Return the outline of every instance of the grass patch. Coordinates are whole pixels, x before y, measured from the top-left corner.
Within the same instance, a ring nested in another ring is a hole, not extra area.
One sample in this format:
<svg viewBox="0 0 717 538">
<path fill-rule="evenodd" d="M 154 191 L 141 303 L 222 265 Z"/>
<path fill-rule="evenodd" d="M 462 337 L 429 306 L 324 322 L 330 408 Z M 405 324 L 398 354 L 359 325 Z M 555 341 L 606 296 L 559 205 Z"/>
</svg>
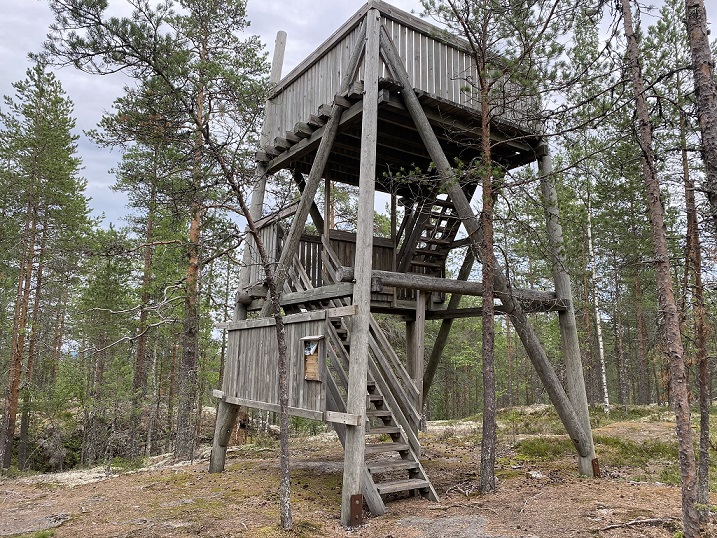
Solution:
<svg viewBox="0 0 717 538">
<path fill-rule="evenodd" d="M 515 448 L 518 457 L 526 461 L 547 461 L 556 460 L 574 452 L 574 446 L 571 440 L 567 438 L 555 438 L 538 437 L 524 440 L 517 443 Z"/>
<path fill-rule="evenodd" d="M 644 467 L 653 462 L 677 461 L 677 443 L 654 440 L 647 440 L 638 442 L 607 436 L 596 435 L 594 439 L 602 461 L 608 465 L 627 467 Z"/>
<path fill-rule="evenodd" d="M 514 440 L 517 435 L 559 435 L 565 433 L 565 429 L 560 420 L 553 406 L 543 405 L 523 408 L 507 408 L 498 412 L 497 419 L 500 433 L 506 434 L 512 436 Z"/>
</svg>

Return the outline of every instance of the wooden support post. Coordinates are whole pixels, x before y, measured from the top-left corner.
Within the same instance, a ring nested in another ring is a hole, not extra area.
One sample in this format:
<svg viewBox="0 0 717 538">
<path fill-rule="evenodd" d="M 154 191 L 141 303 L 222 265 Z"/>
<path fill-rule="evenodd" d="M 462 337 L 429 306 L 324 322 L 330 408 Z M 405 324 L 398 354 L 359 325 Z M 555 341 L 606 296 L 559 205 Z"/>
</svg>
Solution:
<svg viewBox="0 0 717 538">
<path fill-rule="evenodd" d="M 373 246 L 373 229 L 378 111 L 378 85 L 380 62 L 379 52 L 380 12 L 373 7 L 366 15 L 366 42 L 364 68 L 365 88 L 363 106 L 359 184 L 358 221 L 356 239 L 355 280 L 353 303 L 359 311 L 354 317 L 351 338 L 347 409 L 347 413 L 366 417 L 366 406 L 371 294 L 371 277 Z M 359 426 L 346 426 L 346 437 L 342 497 L 341 521 L 344 526 L 349 526 L 351 519 L 351 496 L 361 493 L 361 482 L 365 469 L 365 420 L 361 420 Z"/>
<path fill-rule="evenodd" d="M 213 442 L 213 446 L 210 458 L 209 472 L 222 472 L 225 466 L 227 445 L 229 441 L 230 434 L 234 427 L 240 406 L 228 403 L 222 400 L 218 405 Z M 266 163 L 257 163 L 255 174 L 256 183 L 253 190 L 249 208 L 251 218 L 255 221 L 261 219 L 266 187 Z M 275 85 L 281 78 L 287 35 L 285 31 L 278 31 L 276 39 L 270 77 L 270 82 Z M 245 290 L 249 284 L 251 257 L 251 250 L 246 239 L 243 254 L 243 266 L 240 271 L 238 298 Z M 235 321 L 246 319 L 247 315 L 247 302 L 236 302 L 234 312 Z M 268 142 L 269 134 L 264 126 L 261 135 L 261 142 L 263 147 Z M 266 112 L 268 116 L 272 111 L 272 105 L 269 100 L 266 104 Z"/>
<path fill-rule="evenodd" d="M 331 109 L 331 115 L 328 120 L 309 174 L 303 194 L 285 241 L 275 275 L 277 289 L 281 293 L 288 269 L 296 255 L 307 218 L 314 201 L 317 191 L 337 133 L 343 111 L 342 105 L 334 104 Z M 358 41 L 350 58 L 345 76 L 340 89 L 339 93 L 346 91 L 353 77 L 362 55 L 366 26 L 364 23 L 359 33 Z M 271 301 L 267 300 L 261 312 L 262 317 L 270 316 Z"/>
<path fill-rule="evenodd" d="M 547 147 L 539 162 L 542 197 L 546 215 L 546 225 L 550 251 L 553 259 L 552 271 L 557 296 L 567 300 L 568 307 L 558 313 L 561 338 L 561 345 L 565 363 L 567 392 L 589 440 L 589 454 L 579 456 L 578 464 L 580 475 L 594 476 L 593 463 L 595 452 L 592 436 L 583 370 L 573 303 L 570 278 L 565 269 L 565 255 L 562 228 L 560 222 L 556 188 L 552 179 L 553 168 L 551 156 Z"/>
<path fill-rule="evenodd" d="M 453 321 L 453 318 L 443 320 L 437 336 L 435 340 L 423 379 L 423 391 L 422 396 L 424 401 L 427 399 L 437 368 L 448 340 Z M 468 249 L 458 275 L 458 280 L 463 281 L 467 281 L 471 271 L 475 260 L 472 250 Z M 451 296 L 447 309 L 454 310 L 458 308 L 463 295 L 454 292 Z"/>
<path fill-rule="evenodd" d="M 415 384 L 419 392 L 418 408 L 417 411 L 421 413 L 423 398 L 423 376 L 424 366 L 425 342 L 426 300 L 428 294 L 424 291 L 416 290 L 416 316 L 415 320 L 410 320 L 406 322 L 407 338 L 407 370 Z"/>
<path fill-rule="evenodd" d="M 210 459 L 209 472 L 212 473 L 222 472 L 224 470 L 227 447 L 231 438 L 231 434 L 235 426 L 240 406 L 228 403 L 223 400 L 220 400 L 217 413 L 213 443 Z"/>
<path fill-rule="evenodd" d="M 405 105 L 415 124 L 421 138 L 438 171 L 444 186 L 454 204 L 471 240 L 471 244 L 478 257 L 488 255 L 493 257 L 495 253 L 481 253 L 482 227 L 462 189 L 456 179 L 452 168 L 430 124 L 414 91 L 410 90 L 412 84 L 389 35 L 385 30 L 381 33 L 381 52 L 386 63 L 404 87 L 402 94 Z M 538 337 L 519 303 L 510 297 L 510 289 L 507 277 L 499 263 L 495 259 L 495 291 L 503 293 L 501 300 L 504 305 L 529 357 L 578 452 L 581 456 L 586 457 L 591 453 L 592 444 L 573 406 L 559 380 Z"/>
</svg>

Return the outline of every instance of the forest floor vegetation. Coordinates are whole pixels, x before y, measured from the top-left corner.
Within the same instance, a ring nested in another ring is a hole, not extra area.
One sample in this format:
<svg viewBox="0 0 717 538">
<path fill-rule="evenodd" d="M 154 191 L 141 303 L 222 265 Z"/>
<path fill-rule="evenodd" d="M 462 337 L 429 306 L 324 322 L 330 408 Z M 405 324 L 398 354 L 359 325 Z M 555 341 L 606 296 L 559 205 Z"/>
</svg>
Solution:
<svg viewBox="0 0 717 538">
<path fill-rule="evenodd" d="M 174 463 L 170 455 L 150 458 L 138 469 L 121 462 L 97 468 L 42 475 L 0 478 L 0 536 L 38 538 L 90 536 L 117 537 L 325 537 L 390 538 L 463 537 L 480 538 L 646 537 L 679 537 L 681 512 L 676 440 L 668 409 L 655 406 L 612 411 L 609 415 L 594 411 L 594 435 L 603 478 L 591 479 L 577 476 L 575 452 L 549 406 L 502 410 L 499 415 L 498 492 L 479 496 L 480 420 L 429 422 L 428 432 L 421 435 L 424 465 L 442 501 L 438 504 L 417 497 L 388 500 L 386 516 L 365 518 L 365 525 L 345 531 L 339 524 L 343 451 L 334 433 L 294 435 L 291 442 L 294 531 L 282 531 L 278 524 L 278 442 L 266 435 L 253 434 L 244 445 L 230 447 L 225 473 L 208 474 L 208 448 L 204 448 L 195 462 Z M 717 529 L 714 513 L 705 537 Z"/>
</svg>

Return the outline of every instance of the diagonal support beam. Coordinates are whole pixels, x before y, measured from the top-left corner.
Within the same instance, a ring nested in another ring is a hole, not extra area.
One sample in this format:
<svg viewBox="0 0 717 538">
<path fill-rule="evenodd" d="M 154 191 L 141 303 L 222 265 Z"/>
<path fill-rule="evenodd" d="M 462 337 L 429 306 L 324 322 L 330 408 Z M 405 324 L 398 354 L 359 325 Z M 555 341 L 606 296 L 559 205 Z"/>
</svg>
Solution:
<svg viewBox="0 0 717 538">
<path fill-rule="evenodd" d="M 494 256 L 493 252 L 487 253 L 481 252 L 482 227 L 462 189 L 458 183 L 455 174 L 429 122 L 415 93 L 412 89 L 413 85 L 389 35 L 383 28 L 380 41 L 382 55 L 389 68 L 397 77 L 404 89 L 402 93 L 404 102 L 429 153 L 438 170 L 445 189 L 451 198 L 468 233 L 475 253 L 484 256 Z M 591 437 L 587 434 L 577 413 L 560 382 L 536 334 L 520 304 L 511 299 L 509 283 L 501 267 L 495 259 L 495 289 L 508 295 L 500 299 L 506 308 L 526 351 L 581 458 L 592 460 L 594 449 Z M 581 461 L 580 469 L 586 467 Z"/>
<path fill-rule="evenodd" d="M 300 203 L 283 246 L 275 277 L 277 290 L 282 290 L 289 266 L 298 250 L 301 236 L 323 175 L 324 170 L 337 134 L 344 107 L 340 104 L 334 101 L 330 117 L 327 123 L 301 198 Z M 356 44 L 349 61 L 346 73 L 339 92 L 343 93 L 347 90 L 354 76 L 365 48 L 366 25 L 364 21 L 359 31 Z M 271 301 L 267 300 L 261 312 L 262 317 L 270 316 Z"/>
<path fill-rule="evenodd" d="M 324 219 L 320 211 L 314 201 L 312 199 L 312 203 L 310 207 L 310 214 L 313 222 L 320 234 L 324 227 Z M 306 187 L 306 182 L 301 172 L 295 171 L 293 175 L 294 180 L 299 189 L 303 197 Z"/>
</svg>

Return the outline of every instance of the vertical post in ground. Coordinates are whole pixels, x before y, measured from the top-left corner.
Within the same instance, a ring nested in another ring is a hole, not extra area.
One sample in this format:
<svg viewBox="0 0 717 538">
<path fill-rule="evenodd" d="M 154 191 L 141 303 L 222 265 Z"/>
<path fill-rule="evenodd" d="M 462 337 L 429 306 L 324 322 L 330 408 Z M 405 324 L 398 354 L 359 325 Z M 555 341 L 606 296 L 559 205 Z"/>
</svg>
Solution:
<svg viewBox="0 0 717 538">
<path fill-rule="evenodd" d="M 342 525 L 348 526 L 351 522 L 351 496 L 361 493 L 361 480 L 365 464 L 365 427 L 369 341 L 372 260 L 377 128 L 378 83 L 380 62 L 379 53 L 380 15 L 377 9 L 370 9 L 367 14 L 366 23 L 367 28 L 364 70 L 364 86 L 359 184 L 359 196 L 353 302 L 357 307 L 357 313 L 354 317 L 351 340 L 347 406 L 347 412 L 361 417 L 358 426 L 347 426 L 346 433 L 341 518 Z"/>
<path fill-rule="evenodd" d="M 572 297 L 571 282 L 565 266 L 565 255 L 562 228 L 560 223 L 556 189 L 551 176 L 553 171 L 551 158 L 547 146 L 542 146 L 545 152 L 539 159 L 542 199 L 546 216 L 546 225 L 550 252 L 552 259 L 552 270 L 556 294 L 559 299 L 564 299 L 569 306 L 558 313 L 561 338 L 561 345 L 566 367 L 566 391 L 589 442 L 587 455 L 582 456 L 578 453 L 578 468 L 580 474 L 593 477 L 593 461 L 595 457 L 595 450 L 593 441 L 580 351 Z"/>
</svg>

